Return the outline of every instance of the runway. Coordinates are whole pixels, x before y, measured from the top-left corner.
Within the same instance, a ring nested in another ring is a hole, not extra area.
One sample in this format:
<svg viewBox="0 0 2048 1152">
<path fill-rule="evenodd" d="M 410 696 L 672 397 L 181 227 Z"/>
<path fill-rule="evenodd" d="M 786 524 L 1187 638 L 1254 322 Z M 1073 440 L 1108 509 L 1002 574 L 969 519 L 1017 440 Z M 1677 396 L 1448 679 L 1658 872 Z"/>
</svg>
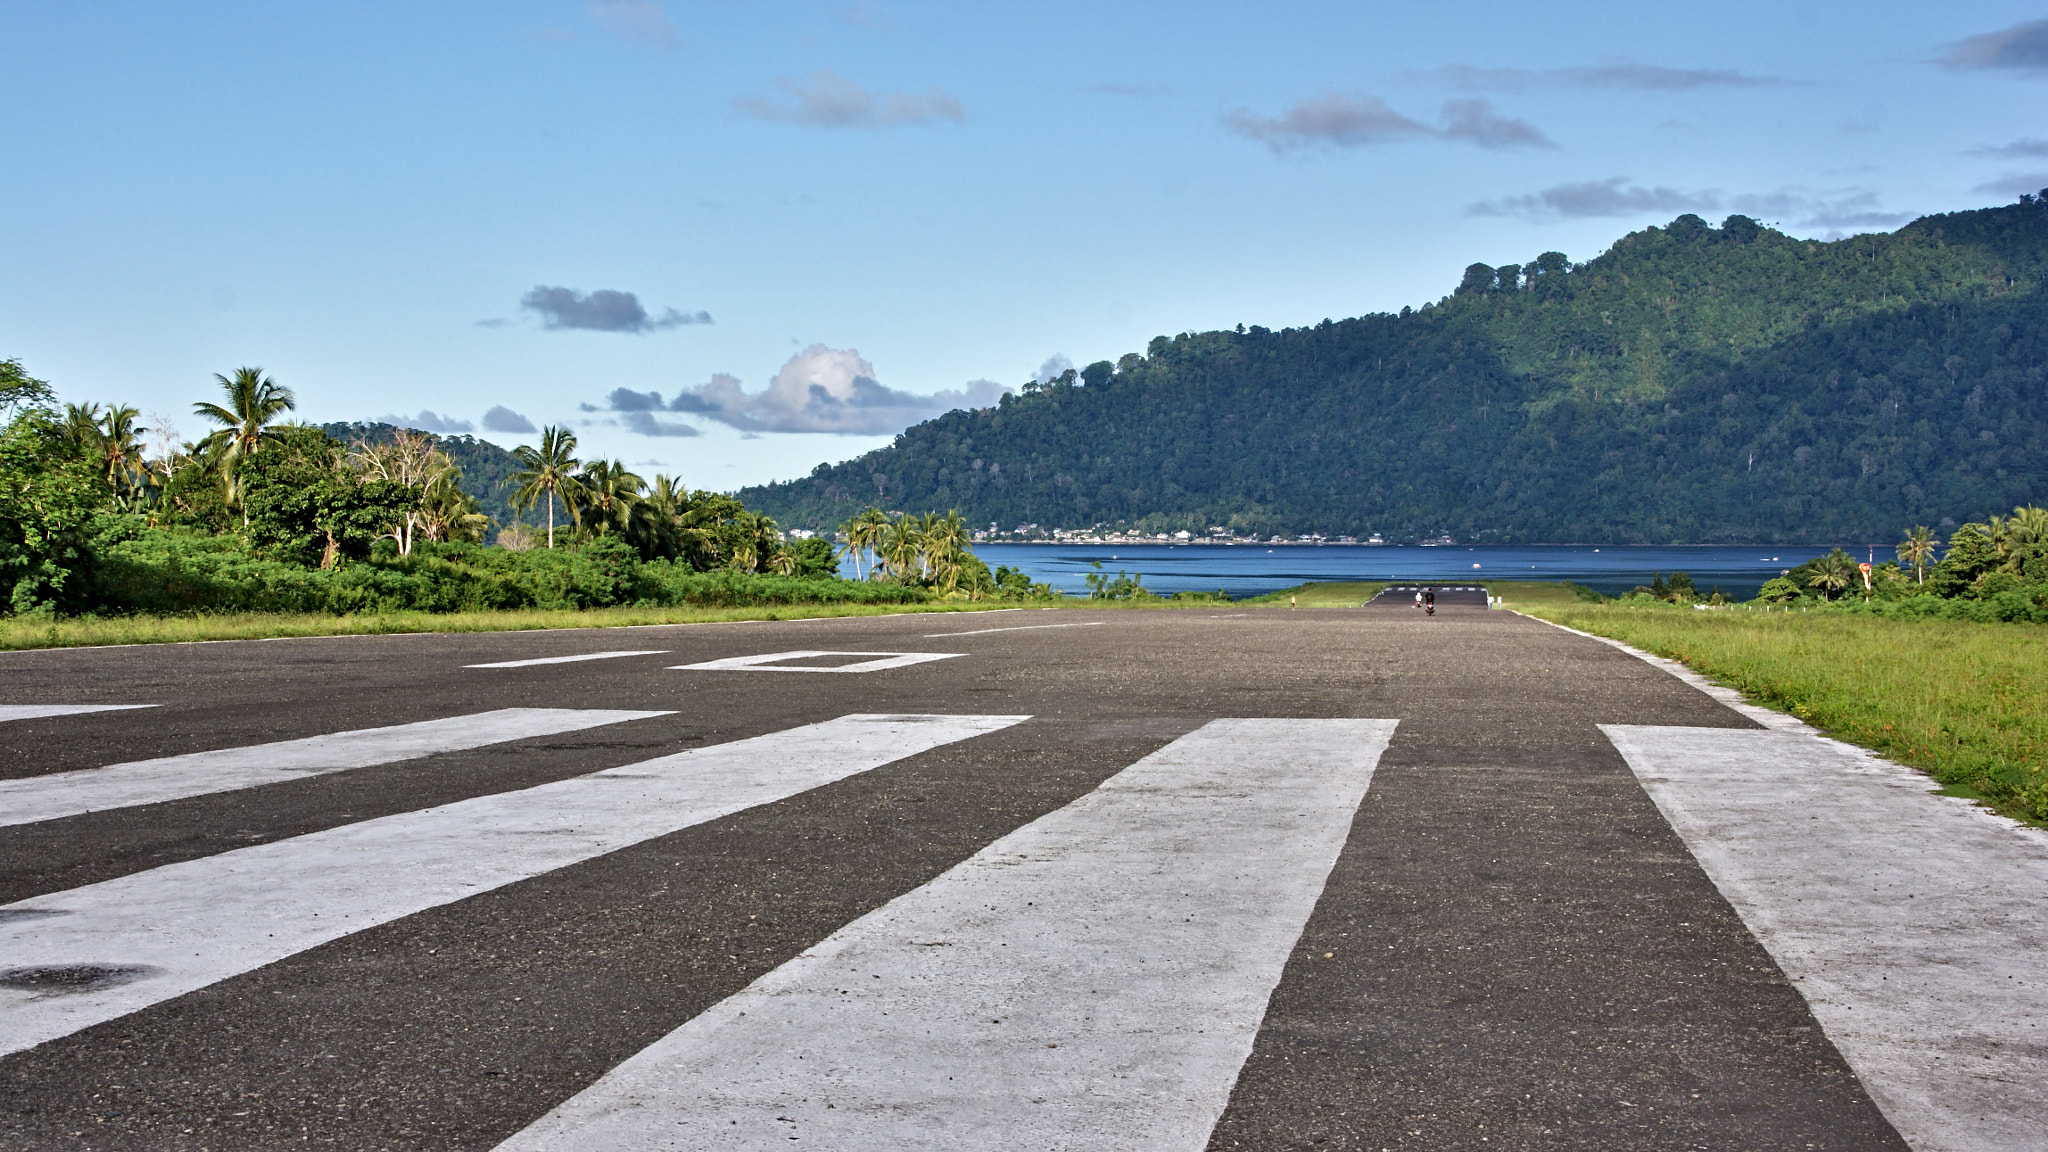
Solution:
<svg viewBox="0 0 2048 1152">
<path fill-rule="evenodd" d="M 2038 900 L 1973 894 L 1968 878 L 1993 873 L 2020 894 L 2048 884 L 2048 840 L 1929 794 L 1917 777 L 1715 696 L 1606 644 L 1440 594 L 1435 617 L 1412 610 L 1027 611 L 576 631 L 359 637 L 0 654 L 0 1145 L 30 1149 L 755 1149 L 2036 1148 L 2048 1058 L 2032 975 L 2048 933 Z"/>
</svg>

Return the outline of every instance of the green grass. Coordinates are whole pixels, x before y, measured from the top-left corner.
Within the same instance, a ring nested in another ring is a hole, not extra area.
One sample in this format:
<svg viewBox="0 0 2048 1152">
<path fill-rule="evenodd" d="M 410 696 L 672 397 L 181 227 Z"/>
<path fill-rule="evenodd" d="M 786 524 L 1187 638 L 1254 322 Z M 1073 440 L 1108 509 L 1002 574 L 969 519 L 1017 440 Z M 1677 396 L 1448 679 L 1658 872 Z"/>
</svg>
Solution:
<svg viewBox="0 0 2048 1152">
<path fill-rule="evenodd" d="M 1857 615 L 1704 611 L 1667 606 L 1535 602 L 1508 590 L 1508 606 L 1564 625 L 1611 638 L 1678 661 L 1764 705 L 1788 712 L 1835 736 L 1930 773 L 1949 793 L 1980 799 L 2008 815 L 2048 822 L 2048 638 L 2038 625 L 1889 619 Z"/>
<path fill-rule="evenodd" d="M 348 615 L 260 613 L 56 619 L 18 616 L 0 618 L 0 650 L 350 635 L 591 628 L 988 610 L 1019 606 L 997 601 L 895 605 L 795 605 L 725 608 L 663 607 L 433 613 L 412 612 Z M 1029 602 L 1024 607 L 1057 606 L 1057 602 Z"/>
<path fill-rule="evenodd" d="M 1387 582 L 1351 581 L 1347 582 L 1321 582 L 1309 583 L 1238 601 L 1240 605 L 1271 607 L 1289 607 L 1292 599 L 1294 606 L 1308 608 L 1335 607 L 1358 607 L 1387 587 Z"/>
<path fill-rule="evenodd" d="M 1489 594 L 1502 597 L 1506 608 L 1525 611 L 1571 607 L 1597 602 L 1597 594 L 1581 585 L 1565 582 L 1511 581 L 1489 580 L 1484 582 Z"/>
</svg>

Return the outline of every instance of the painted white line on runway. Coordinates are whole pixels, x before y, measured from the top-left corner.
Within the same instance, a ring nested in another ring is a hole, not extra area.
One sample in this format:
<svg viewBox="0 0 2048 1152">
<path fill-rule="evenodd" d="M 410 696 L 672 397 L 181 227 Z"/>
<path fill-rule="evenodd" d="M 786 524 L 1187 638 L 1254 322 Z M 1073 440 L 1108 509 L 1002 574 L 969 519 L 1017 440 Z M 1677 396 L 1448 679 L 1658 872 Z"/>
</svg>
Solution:
<svg viewBox="0 0 2048 1152">
<path fill-rule="evenodd" d="M 717 670 L 836 673 L 863 673 L 907 666 L 967 655 L 960 653 L 923 653 L 793 650 L 751 656 L 733 657 L 674 667 L 670 670 Z M 782 661 L 843 656 L 863 656 L 876 658 L 837 666 L 809 666 L 778 663 Z"/>
<path fill-rule="evenodd" d="M 670 650 L 647 650 L 643 651 L 608 651 L 573 655 L 465 665 L 464 668 L 481 669 L 515 668 L 659 654 L 665 654 Z"/>
<path fill-rule="evenodd" d="M 297 778 L 400 761 L 663 715 L 671 712 L 580 709 L 515 708 L 379 728 L 338 732 L 312 737 L 0 781 L 0 827 L 259 786 Z"/>
<path fill-rule="evenodd" d="M 966 631 L 931 634 L 926 634 L 925 638 L 942 638 L 954 636 L 967 636 L 1021 630 L 1032 630 L 1094 626 L 1100 626 L 1106 622 L 1094 621 L 1039 625 L 1012 626 Z"/>
<path fill-rule="evenodd" d="M 1148 756 L 1078 801 L 1006 836 L 931 882 L 867 915 L 650 1046 L 501 1146 L 501 1152 L 588 1148 L 613 1150 L 821 1148 L 852 1152 L 1090 1149 L 1200 1152 L 1225 1105 L 1283 969 L 1346 837 L 1395 720 L 1217 720 Z"/>
<path fill-rule="evenodd" d="M 1018 724 L 1024 716 L 852 715 L 769 735 L 701 748 L 549 784 L 371 820 L 178 864 L 8 905 L 0 911 L 61 913 L 36 917 L 0 917 L 0 970 L 73 969 L 111 974 L 97 983 L 87 978 L 65 994 L 9 986 L 0 971 L 0 1054 L 18 1051 L 178 996 L 341 937 L 820 786 L 935 747 Z"/>
<path fill-rule="evenodd" d="M 1662 812 L 1756 937 L 1787 973 L 1886 1116 L 1918 1152 L 1993 1152 L 2048 1148 L 2048 1003 L 2043 996 L 2048 948 L 2048 835 L 1986 814 L 1964 801 L 1933 794 L 1926 776 L 1845 744 L 1804 732 L 1602 725 Z"/>
<path fill-rule="evenodd" d="M 47 717 L 84 714 L 108 711 L 144 709 L 158 707 L 153 704 L 87 704 L 83 705 L 0 705 L 0 722 Z"/>
</svg>

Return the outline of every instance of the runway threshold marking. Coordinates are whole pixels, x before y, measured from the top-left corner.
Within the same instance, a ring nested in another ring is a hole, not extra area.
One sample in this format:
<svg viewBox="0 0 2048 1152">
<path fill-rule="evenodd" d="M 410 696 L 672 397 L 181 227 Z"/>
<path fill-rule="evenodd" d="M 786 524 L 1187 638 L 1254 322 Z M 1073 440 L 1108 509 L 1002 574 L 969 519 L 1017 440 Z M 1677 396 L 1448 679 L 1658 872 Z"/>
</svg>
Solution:
<svg viewBox="0 0 2048 1152">
<path fill-rule="evenodd" d="M 1927 777 L 1850 746 L 1803 731 L 1601 725 L 1664 815 L 1754 935 L 1776 959 L 1887 1118 L 1914 1148 L 1994 1152 L 2048 1147 L 2048 1002 L 2043 1002 L 2044 950 L 2048 950 L 2048 834 L 2011 825 L 1962 801 L 1934 795 Z"/>
<path fill-rule="evenodd" d="M 1099 621 L 1038 625 L 1013 626 L 934 634 L 925 634 L 925 638 L 942 638 L 954 636 L 966 636 L 1020 630 L 1032 630 L 1094 626 L 1100 626 L 1107 622 Z"/>
<path fill-rule="evenodd" d="M 1131 766 L 1079 800 L 1008 835 L 937 878 L 858 920 L 637 1054 L 501 1146 L 500 1152 L 585 1148 L 625 1150 L 786 1148 L 995 1150 L 1068 1148 L 1202 1150 L 1251 1049 L 1270 995 L 1320 894 L 1396 722 L 1391 720 L 1214 720 Z"/>
<path fill-rule="evenodd" d="M 672 712 L 586 709 L 514 708 L 384 727 L 337 732 L 312 737 L 0 781 L 0 827 L 253 787 L 299 778 L 664 715 Z"/>
<path fill-rule="evenodd" d="M 669 650 L 609 651 L 562 656 L 537 658 L 465 665 L 466 669 L 492 669 L 515 668 L 649 655 L 666 654 Z"/>
<path fill-rule="evenodd" d="M 958 657 L 965 653 L 926 653 L 794 650 L 750 656 L 732 657 L 674 667 L 670 670 L 717 670 L 832 673 L 865 673 Z M 843 656 L 863 656 L 876 658 L 838 666 L 810 666 L 778 663 L 782 661 Z"/>
<path fill-rule="evenodd" d="M 59 705 L 0 705 L 0 722 L 56 716 L 85 714 L 108 711 L 144 709 L 158 707 L 154 704 L 99 704 Z"/>
<path fill-rule="evenodd" d="M 766 735 L 705 747 L 539 786 L 366 821 L 165 867 L 7 905 L 0 917 L 0 1054 L 21 1050 L 133 1012 L 347 935 L 824 785 L 936 747 L 1015 725 L 1028 717 L 1016 715 L 855 715 Z"/>
</svg>

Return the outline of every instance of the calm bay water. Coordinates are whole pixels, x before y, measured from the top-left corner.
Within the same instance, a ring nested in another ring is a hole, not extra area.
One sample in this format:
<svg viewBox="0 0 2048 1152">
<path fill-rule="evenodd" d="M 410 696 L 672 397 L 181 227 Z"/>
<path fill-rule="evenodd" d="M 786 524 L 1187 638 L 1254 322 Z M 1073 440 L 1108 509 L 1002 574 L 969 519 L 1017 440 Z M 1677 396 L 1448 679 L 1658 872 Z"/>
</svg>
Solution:
<svg viewBox="0 0 2048 1152">
<path fill-rule="evenodd" d="M 1091 562 L 1100 561 L 1108 574 L 1120 569 L 1142 576 L 1143 585 L 1157 593 L 1224 590 L 1237 597 L 1260 594 L 1311 581 L 1371 580 L 1464 581 L 1481 579 L 1571 580 L 1613 595 L 1650 582 L 1653 572 L 1686 571 L 1703 594 L 1716 586 L 1730 596 L 1747 599 L 1766 581 L 1785 569 L 1830 551 L 1827 547 L 1771 545 L 1755 547 L 1703 546 L 1493 546 L 1131 545 L 980 544 L 974 552 L 992 567 L 1007 565 L 1066 592 L 1084 594 Z"/>
</svg>

